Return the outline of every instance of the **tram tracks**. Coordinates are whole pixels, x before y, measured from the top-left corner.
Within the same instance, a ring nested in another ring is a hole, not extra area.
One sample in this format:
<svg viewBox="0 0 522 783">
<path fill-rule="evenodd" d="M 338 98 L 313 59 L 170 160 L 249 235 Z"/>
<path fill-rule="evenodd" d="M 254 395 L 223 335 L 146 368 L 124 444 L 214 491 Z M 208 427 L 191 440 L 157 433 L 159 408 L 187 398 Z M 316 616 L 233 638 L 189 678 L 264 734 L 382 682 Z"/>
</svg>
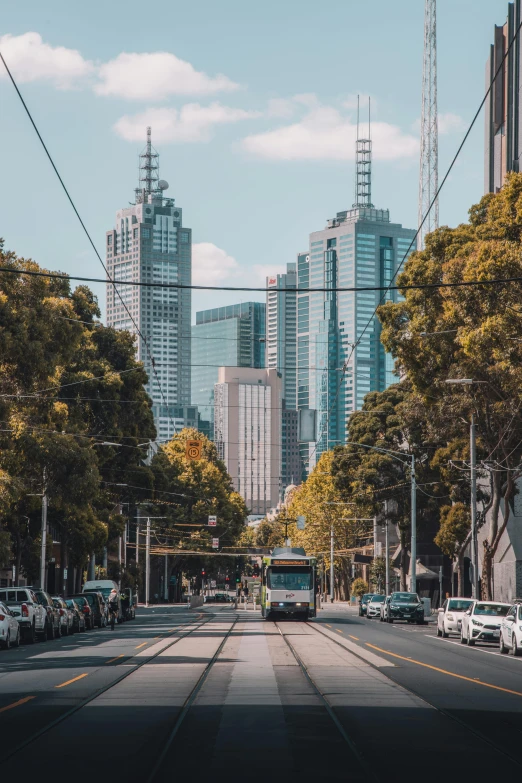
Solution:
<svg viewBox="0 0 522 783">
<path fill-rule="evenodd" d="M 56 718 L 34 732 L 8 751 L 2 754 L 4 761 L 11 759 L 30 745 L 99 697 L 105 694 L 124 680 L 130 677 L 145 666 L 174 646 L 212 621 L 216 615 L 211 615 L 201 622 L 199 621 L 203 615 L 199 614 L 199 618 L 186 623 L 181 623 L 161 638 L 166 639 L 175 636 L 170 643 L 134 664 L 129 664 L 129 669 L 107 684 L 95 690 L 87 697 L 81 700 Z M 180 629 L 191 627 L 186 633 L 179 634 Z"/>
</svg>

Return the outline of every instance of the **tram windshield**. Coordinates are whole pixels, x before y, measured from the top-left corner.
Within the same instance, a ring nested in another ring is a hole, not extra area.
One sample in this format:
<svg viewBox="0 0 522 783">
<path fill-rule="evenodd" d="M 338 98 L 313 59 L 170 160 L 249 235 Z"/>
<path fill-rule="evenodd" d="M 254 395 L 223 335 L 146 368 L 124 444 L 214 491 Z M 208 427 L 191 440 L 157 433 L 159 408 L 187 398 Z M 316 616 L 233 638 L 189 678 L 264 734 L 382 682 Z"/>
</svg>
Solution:
<svg viewBox="0 0 522 783">
<path fill-rule="evenodd" d="M 288 568 L 287 566 L 273 566 L 268 569 L 267 578 L 267 585 L 269 589 L 282 590 L 311 590 L 312 571 L 309 566 Z"/>
</svg>

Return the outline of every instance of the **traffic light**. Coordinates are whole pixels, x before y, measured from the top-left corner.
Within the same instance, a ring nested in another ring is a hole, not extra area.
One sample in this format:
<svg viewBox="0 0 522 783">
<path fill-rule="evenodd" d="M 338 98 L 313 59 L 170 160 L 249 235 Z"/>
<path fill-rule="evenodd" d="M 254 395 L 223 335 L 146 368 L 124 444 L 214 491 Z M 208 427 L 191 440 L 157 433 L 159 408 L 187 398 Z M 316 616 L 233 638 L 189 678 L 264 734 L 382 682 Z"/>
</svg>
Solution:
<svg viewBox="0 0 522 783">
<path fill-rule="evenodd" d="M 206 576 L 205 575 L 205 570 L 206 569 L 202 568 L 201 573 L 202 577 Z"/>
<path fill-rule="evenodd" d="M 225 580 L 226 578 L 226 582 L 228 583 L 230 582 L 230 578 L 228 574 L 227 573 Z"/>
<path fill-rule="evenodd" d="M 240 583 L 241 579 L 240 577 L 240 573 L 238 572 L 236 572 L 236 574 L 235 579 L 236 583 Z"/>
</svg>

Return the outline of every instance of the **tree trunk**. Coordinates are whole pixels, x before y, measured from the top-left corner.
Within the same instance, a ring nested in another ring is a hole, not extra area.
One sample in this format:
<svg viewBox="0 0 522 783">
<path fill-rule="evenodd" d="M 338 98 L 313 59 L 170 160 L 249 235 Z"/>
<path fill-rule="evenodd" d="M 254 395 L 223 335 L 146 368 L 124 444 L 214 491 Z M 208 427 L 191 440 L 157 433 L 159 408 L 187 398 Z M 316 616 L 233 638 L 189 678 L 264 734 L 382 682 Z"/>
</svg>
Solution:
<svg viewBox="0 0 522 783">
<path fill-rule="evenodd" d="M 15 575 L 15 585 L 19 587 L 20 581 L 21 559 L 22 549 L 21 536 L 18 528 L 15 534 L 16 548 Z"/>
</svg>

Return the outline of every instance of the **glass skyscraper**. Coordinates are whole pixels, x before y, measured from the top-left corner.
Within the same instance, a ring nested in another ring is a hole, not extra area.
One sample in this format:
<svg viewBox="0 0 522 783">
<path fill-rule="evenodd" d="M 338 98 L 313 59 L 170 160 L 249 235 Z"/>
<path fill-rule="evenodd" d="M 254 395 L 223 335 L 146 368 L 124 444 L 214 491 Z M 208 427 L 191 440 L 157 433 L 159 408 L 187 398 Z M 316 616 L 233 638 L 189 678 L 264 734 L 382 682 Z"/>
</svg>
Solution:
<svg viewBox="0 0 522 783">
<path fill-rule="evenodd" d="M 239 304 L 210 309 L 196 313 L 196 324 L 191 327 L 192 359 L 191 403 L 198 406 L 201 421 L 199 426 L 213 438 L 214 402 L 214 386 L 217 382 L 219 366 L 265 368 L 265 304 L 258 302 L 247 302 Z"/>
<path fill-rule="evenodd" d="M 313 292 L 299 291 L 306 288 L 366 287 L 371 288 L 388 284 L 410 247 L 415 231 L 390 222 L 388 210 L 358 207 L 339 213 L 327 223 L 326 228 L 311 234 L 308 253 L 299 253 L 297 263 L 298 279 L 298 407 L 317 409 L 317 444 L 301 446 L 302 457 L 311 469 L 323 452 L 345 442 L 347 421 L 351 412 L 361 408 L 366 394 L 371 391 L 383 390 L 397 379 L 393 372 L 393 360 L 385 352 L 380 340 L 380 326 L 377 317 L 373 315 L 382 295 L 380 291 Z M 397 293 L 392 291 L 387 294 L 387 299 L 394 299 Z M 341 371 L 346 362 L 348 367 L 343 379 Z"/>
<path fill-rule="evenodd" d="M 137 336 L 137 358 L 142 361 L 148 376 L 147 390 L 153 401 L 153 412 L 159 440 L 168 440 L 184 426 L 194 426 L 197 422 L 197 411 L 190 407 L 191 342 L 190 337 L 191 309 L 191 290 L 106 284 L 107 325 L 119 329 L 126 329 Z M 180 283 L 188 286 L 191 282 L 191 229 L 183 226 L 182 209 L 175 204 L 174 198 L 165 198 L 164 192 L 168 187 L 168 182 L 159 179 L 158 154 L 151 145 L 151 133 L 147 128 L 147 147 L 140 156 L 140 181 L 135 193 L 135 203 L 117 211 L 115 228 L 106 233 L 106 255 L 108 272 L 113 280 L 159 283 Z M 135 323 L 149 346 L 137 335 Z M 122 303 L 122 299 L 132 316 L 132 321 Z"/>
</svg>

